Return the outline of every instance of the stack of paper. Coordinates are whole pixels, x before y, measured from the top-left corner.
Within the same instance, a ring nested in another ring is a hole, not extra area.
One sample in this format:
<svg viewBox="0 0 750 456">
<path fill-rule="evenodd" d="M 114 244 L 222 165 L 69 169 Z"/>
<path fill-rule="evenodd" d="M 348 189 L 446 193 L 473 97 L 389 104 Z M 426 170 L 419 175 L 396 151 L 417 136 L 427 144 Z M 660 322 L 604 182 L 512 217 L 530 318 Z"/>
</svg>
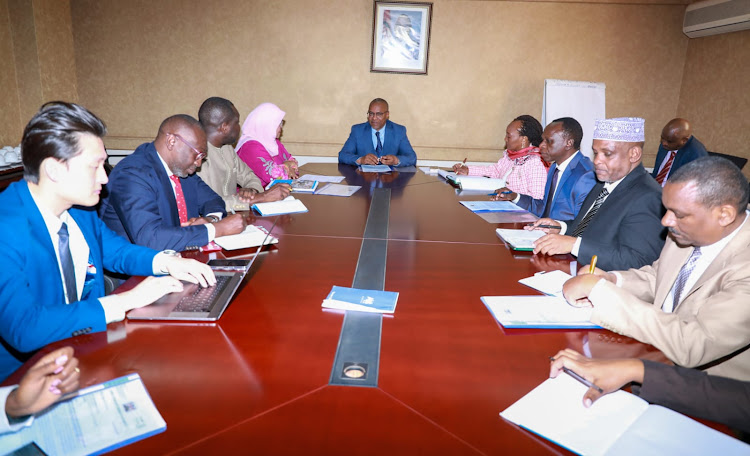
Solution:
<svg viewBox="0 0 750 456">
<path fill-rule="evenodd" d="M 517 250 L 531 251 L 535 248 L 533 242 L 547 234 L 540 230 L 534 230 L 502 229 L 498 228 L 496 231 L 497 236 L 510 245 L 512 249 Z"/>
<path fill-rule="evenodd" d="M 555 296 L 484 296 L 481 300 L 499 323 L 506 328 L 600 328 L 589 321 L 593 309 L 589 307 L 574 307 L 568 304 L 564 298 Z"/>
<path fill-rule="evenodd" d="M 296 213 L 309 212 L 304 204 L 300 201 L 289 195 L 288 197 L 280 201 L 254 204 L 252 208 L 262 215 L 267 216 Z"/>
<path fill-rule="evenodd" d="M 0 454 L 4 454 L 35 442 L 46 455 L 84 455 L 104 453 L 164 431 L 167 425 L 153 403 L 138 374 L 132 374 L 81 390 L 71 398 L 54 405 L 34 418 L 31 426 L 14 433 L 3 434 L 0 438 Z"/>
<path fill-rule="evenodd" d="M 224 249 L 229 250 L 233 250 L 260 246 L 262 242 L 265 245 L 278 243 L 278 239 L 271 236 L 267 236 L 268 232 L 263 228 L 252 225 L 248 225 L 243 232 L 233 235 L 216 237 L 214 241 Z"/>
<path fill-rule="evenodd" d="M 750 446 L 695 421 L 675 411 L 656 405 L 650 405 L 641 398 L 621 390 L 601 397 L 589 409 L 583 406 L 583 397 L 588 388 L 563 372 L 554 379 L 548 379 L 525 396 L 502 412 L 500 416 L 572 451 L 584 455 L 707 455 L 750 455 Z"/>
<path fill-rule="evenodd" d="M 390 166 L 382 164 L 379 165 L 360 165 L 360 168 L 362 172 L 387 173 L 392 171 L 392 170 Z"/>
<path fill-rule="evenodd" d="M 384 291 L 350 288 L 333 286 L 332 290 L 323 302 L 322 307 L 326 308 L 392 314 L 395 310 L 399 293 Z"/>
</svg>

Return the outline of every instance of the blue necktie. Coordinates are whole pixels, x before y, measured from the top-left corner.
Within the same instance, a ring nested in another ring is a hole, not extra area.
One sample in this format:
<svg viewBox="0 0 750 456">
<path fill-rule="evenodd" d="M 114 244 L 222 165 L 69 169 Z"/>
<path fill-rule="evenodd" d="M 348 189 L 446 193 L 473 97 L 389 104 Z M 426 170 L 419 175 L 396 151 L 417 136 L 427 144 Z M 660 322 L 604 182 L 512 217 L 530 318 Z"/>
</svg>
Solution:
<svg viewBox="0 0 750 456">
<path fill-rule="evenodd" d="M 377 141 L 377 145 L 375 151 L 377 156 L 379 157 L 382 155 L 383 149 L 383 148 L 380 137 L 380 133 L 381 132 L 377 131 L 375 133 Z"/>
<path fill-rule="evenodd" d="M 546 200 L 545 208 L 542 214 L 542 218 L 550 217 L 549 216 L 551 210 L 552 200 L 554 199 L 558 178 L 558 174 L 559 168 L 556 167 L 553 175 L 547 201 Z"/>
<path fill-rule="evenodd" d="M 68 302 L 71 303 L 78 300 L 74 266 L 71 252 L 69 246 L 69 235 L 66 223 L 62 223 L 60 230 L 58 231 L 59 241 L 58 245 L 61 264 Z"/>
</svg>

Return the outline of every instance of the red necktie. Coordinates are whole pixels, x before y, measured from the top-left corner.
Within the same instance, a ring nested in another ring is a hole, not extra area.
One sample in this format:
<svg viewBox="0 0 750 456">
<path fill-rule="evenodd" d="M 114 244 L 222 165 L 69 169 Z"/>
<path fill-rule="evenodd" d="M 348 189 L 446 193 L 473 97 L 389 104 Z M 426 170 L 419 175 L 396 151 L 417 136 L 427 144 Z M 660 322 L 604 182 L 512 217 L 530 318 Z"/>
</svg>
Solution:
<svg viewBox="0 0 750 456">
<path fill-rule="evenodd" d="M 666 162 L 657 176 L 656 180 L 659 184 L 663 186 L 663 183 L 669 173 L 676 155 L 675 151 L 668 151 L 669 156 Z"/>
<path fill-rule="evenodd" d="M 175 175 L 171 175 L 170 178 L 175 184 L 174 188 L 179 218 L 181 224 L 188 221 L 186 205 L 181 185 L 180 179 Z"/>
</svg>

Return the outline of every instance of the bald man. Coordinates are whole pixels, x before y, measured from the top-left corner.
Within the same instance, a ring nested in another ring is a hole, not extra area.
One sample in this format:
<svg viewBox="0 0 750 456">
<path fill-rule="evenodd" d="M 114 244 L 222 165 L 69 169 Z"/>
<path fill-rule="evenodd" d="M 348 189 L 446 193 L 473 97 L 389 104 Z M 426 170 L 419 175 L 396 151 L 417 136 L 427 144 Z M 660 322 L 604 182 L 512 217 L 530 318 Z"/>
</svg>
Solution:
<svg viewBox="0 0 750 456">
<path fill-rule="evenodd" d="M 694 160 L 708 155 L 706 149 L 702 143 L 692 135 L 692 130 L 690 124 L 686 119 L 680 118 L 675 118 L 668 122 L 662 130 L 660 143 L 652 175 L 663 188 L 670 174 L 682 166 Z"/>
<path fill-rule="evenodd" d="M 206 135 L 200 123 L 190 115 L 178 114 L 163 120 L 154 142 L 142 144 L 129 156 L 116 165 L 109 178 L 106 195 L 99 210 L 100 215 L 109 228 L 136 244 L 150 247 L 159 250 L 174 250 L 179 251 L 204 246 L 216 237 L 240 233 L 246 225 L 241 215 L 226 216 L 225 205 L 221 197 L 202 181 L 195 173 L 208 152 Z"/>
</svg>

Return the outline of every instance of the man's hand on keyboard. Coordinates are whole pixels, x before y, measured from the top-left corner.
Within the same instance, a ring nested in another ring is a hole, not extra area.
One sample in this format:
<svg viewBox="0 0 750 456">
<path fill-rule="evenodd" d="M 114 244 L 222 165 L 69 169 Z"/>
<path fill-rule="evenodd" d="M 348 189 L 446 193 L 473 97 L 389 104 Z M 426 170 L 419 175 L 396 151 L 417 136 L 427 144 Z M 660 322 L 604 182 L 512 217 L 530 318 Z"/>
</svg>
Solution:
<svg viewBox="0 0 750 456">
<path fill-rule="evenodd" d="M 169 274 L 176 279 L 200 285 L 202 287 L 212 286 L 216 284 L 216 279 L 212 269 L 207 265 L 196 260 L 176 257 L 171 257 L 166 261 L 165 266 Z"/>
<path fill-rule="evenodd" d="M 183 290 L 183 283 L 173 277 L 168 276 L 156 277 L 151 276 L 146 278 L 131 290 L 116 295 L 126 300 L 122 309 L 126 311 L 148 305 L 165 295 L 174 292 Z"/>
</svg>

